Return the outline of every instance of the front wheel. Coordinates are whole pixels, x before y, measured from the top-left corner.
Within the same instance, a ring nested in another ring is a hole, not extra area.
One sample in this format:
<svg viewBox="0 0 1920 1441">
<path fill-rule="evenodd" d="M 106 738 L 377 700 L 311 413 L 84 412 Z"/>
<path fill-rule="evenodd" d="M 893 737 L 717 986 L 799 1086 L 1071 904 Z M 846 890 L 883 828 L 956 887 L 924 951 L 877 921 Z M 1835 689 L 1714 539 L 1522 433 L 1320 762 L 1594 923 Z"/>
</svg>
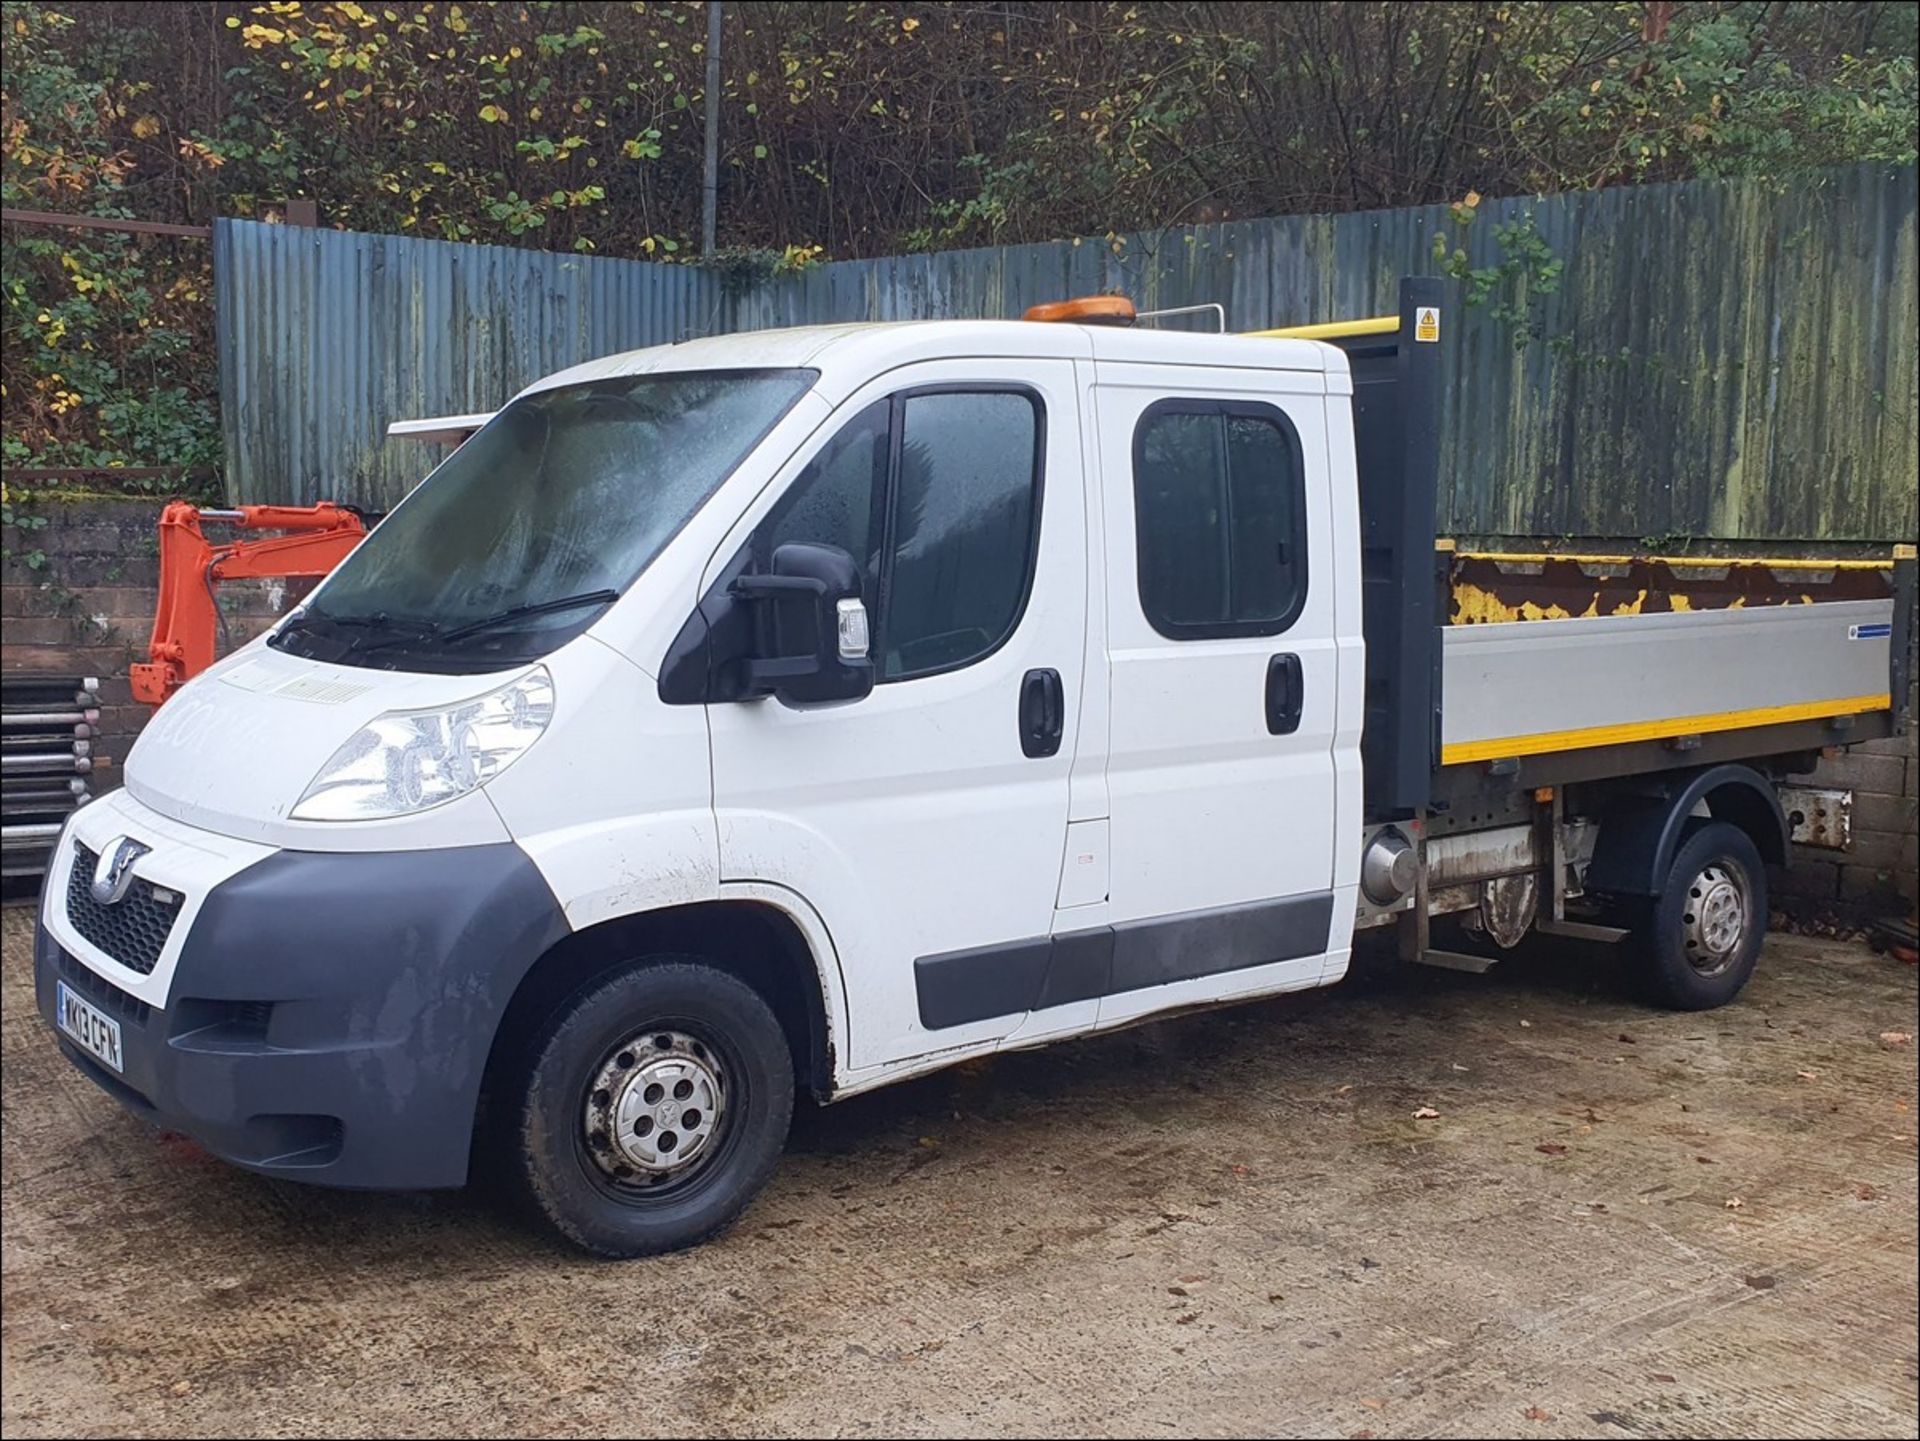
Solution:
<svg viewBox="0 0 1920 1441">
<path fill-rule="evenodd" d="M 1677 852 L 1661 895 L 1650 906 L 1638 936 L 1640 977 L 1651 1001 L 1674 1010 L 1703 1010 L 1727 1004 L 1744 988 L 1757 963 L 1768 916 L 1767 881 L 1762 859 L 1748 834 L 1725 822 L 1709 822 L 1692 831 Z"/>
<path fill-rule="evenodd" d="M 584 989 L 559 1009 L 535 1047 L 514 1132 L 518 1180 L 538 1214 L 575 1245 L 604 1256 L 633 1257 L 680 1249 L 708 1239 L 734 1220 L 770 1178 L 785 1142 L 793 1101 L 792 1061 L 780 1024 L 759 994 L 732 975 L 691 960 L 670 958 L 638 962 Z"/>
</svg>

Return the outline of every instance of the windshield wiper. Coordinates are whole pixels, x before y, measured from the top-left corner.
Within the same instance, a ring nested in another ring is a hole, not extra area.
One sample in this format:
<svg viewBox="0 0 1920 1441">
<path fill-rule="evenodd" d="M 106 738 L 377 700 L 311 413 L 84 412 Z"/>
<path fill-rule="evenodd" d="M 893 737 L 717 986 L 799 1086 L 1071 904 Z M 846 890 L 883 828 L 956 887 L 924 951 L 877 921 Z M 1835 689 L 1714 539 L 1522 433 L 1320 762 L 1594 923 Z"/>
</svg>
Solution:
<svg viewBox="0 0 1920 1441">
<path fill-rule="evenodd" d="M 451 629 L 434 637 L 437 642 L 444 643 L 455 641 L 501 627 L 521 618 L 613 602 L 619 598 L 619 592 L 609 587 L 536 602 L 522 603 Z"/>
<path fill-rule="evenodd" d="M 361 615 L 339 615 L 303 610 L 295 615 L 283 629 L 306 629 L 317 625 L 346 628 L 383 629 L 408 629 L 420 634 L 432 634 L 437 628 L 437 623 L 430 620 L 391 616 L 384 611 Z"/>
<path fill-rule="evenodd" d="M 410 640 L 431 636 L 437 629 L 437 623 L 430 620 L 390 616 L 386 612 L 336 615 L 302 609 L 294 614 L 274 636 L 276 644 L 300 634 L 326 630 L 353 630 L 365 633 L 349 637 L 333 635 L 326 638 L 343 645 L 350 654 Z M 401 631 L 406 633 L 368 646 L 369 636 L 378 631 Z"/>
</svg>

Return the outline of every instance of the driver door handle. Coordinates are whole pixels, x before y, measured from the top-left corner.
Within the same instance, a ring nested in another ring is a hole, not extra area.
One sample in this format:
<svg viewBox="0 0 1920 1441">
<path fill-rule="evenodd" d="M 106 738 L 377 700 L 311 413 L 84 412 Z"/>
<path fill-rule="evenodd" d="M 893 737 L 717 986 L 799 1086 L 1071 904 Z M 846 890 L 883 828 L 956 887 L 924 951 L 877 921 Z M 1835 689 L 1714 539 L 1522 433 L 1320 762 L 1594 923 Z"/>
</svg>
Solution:
<svg viewBox="0 0 1920 1441">
<path fill-rule="evenodd" d="M 1061 678 L 1057 670 L 1050 668 L 1036 668 L 1026 672 L 1020 687 L 1018 722 L 1023 753 L 1030 758 L 1044 758 L 1056 754 L 1060 748 L 1064 727 L 1064 693 Z"/>
</svg>

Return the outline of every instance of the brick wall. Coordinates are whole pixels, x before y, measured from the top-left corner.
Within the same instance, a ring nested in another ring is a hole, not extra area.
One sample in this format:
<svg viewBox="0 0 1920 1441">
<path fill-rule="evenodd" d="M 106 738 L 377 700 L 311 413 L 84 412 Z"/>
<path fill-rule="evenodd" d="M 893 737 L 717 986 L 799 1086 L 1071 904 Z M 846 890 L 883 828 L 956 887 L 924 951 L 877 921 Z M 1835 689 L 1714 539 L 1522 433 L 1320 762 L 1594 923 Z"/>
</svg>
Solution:
<svg viewBox="0 0 1920 1441">
<path fill-rule="evenodd" d="M 9 557 L 0 576 L 0 667 L 9 672 L 91 675 L 101 678 L 101 723 L 93 750 L 109 764 L 97 765 L 89 785 L 96 796 L 118 785 L 120 765 L 149 712 L 132 699 L 127 682 L 128 663 L 145 657 L 158 596 L 157 524 L 161 500 L 36 501 L 32 504 L 50 523 L 25 537 L 9 531 L 9 546 L 38 549 L 46 558 L 38 568 Z M 311 582 L 238 582 L 219 589 L 219 607 L 227 622 L 226 649 L 251 639 L 299 599 Z M 225 531 L 209 526 L 209 534 L 218 541 Z"/>
</svg>

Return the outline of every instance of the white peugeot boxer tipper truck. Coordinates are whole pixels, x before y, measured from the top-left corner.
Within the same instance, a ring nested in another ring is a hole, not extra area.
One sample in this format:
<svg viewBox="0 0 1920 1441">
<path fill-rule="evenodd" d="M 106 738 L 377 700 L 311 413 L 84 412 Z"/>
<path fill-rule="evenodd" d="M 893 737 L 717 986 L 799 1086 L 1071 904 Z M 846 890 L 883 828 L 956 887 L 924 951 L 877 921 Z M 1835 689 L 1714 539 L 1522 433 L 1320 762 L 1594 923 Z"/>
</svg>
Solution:
<svg viewBox="0 0 1920 1441">
<path fill-rule="evenodd" d="M 39 1008 L 73 1062 L 128 1107 L 257 1172 L 348 1187 L 441 1188 L 499 1168 L 567 1239 L 609 1256 L 648 1254 L 706 1239 L 744 1209 L 778 1162 L 797 1088 L 825 1102 L 978 1055 L 1341 979 L 1359 928 L 1393 927 L 1406 958 L 1481 967 L 1530 928 L 1631 941 L 1632 966 L 1657 1002 L 1699 1008 L 1731 1001 L 1754 967 L 1767 916 L 1766 863 L 1785 860 L 1792 823 L 1776 785 L 1825 749 L 1903 726 L 1914 589 L 1913 554 L 1830 562 L 1479 554 L 1436 548 L 1434 504 L 1446 310 L 1438 282 L 1407 281 L 1399 316 L 1252 337 L 1112 325 L 1114 303 L 1066 307 L 1064 320 L 853 325 L 705 338 L 590 362 L 531 385 L 473 433 L 281 624 L 190 683 L 161 709 L 128 757 L 125 787 L 74 814 L 51 862 L 34 950 Z M 1429 918 L 1459 915 L 1485 940 L 1440 950 Z"/>
</svg>

